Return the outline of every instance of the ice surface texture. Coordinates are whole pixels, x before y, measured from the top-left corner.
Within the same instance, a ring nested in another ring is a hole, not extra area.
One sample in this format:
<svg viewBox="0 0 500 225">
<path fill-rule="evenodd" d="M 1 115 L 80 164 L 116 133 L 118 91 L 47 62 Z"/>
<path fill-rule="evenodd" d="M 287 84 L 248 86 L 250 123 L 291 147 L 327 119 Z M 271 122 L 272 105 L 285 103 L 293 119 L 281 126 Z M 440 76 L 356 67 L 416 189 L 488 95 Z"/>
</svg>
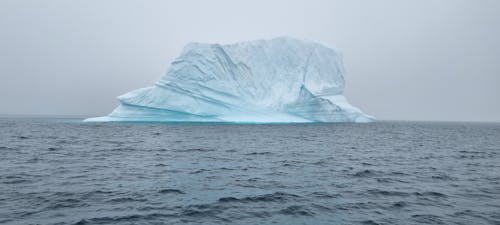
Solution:
<svg viewBox="0 0 500 225">
<path fill-rule="evenodd" d="M 345 84 L 342 57 L 339 52 L 317 43 L 284 37 L 274 39 L 243 42 L 229 45 L 193 43 L 187 45 L 179 57 L 172 62 L 169 71 L 152 87 L 138 89 L 118 97 L 121 104 L 108 116 L 87 119 L 86 121 L 169 121 L 261 123 L 314 122 L 369 122 L 375 119 L 365 114 L 348 103 L 342 94 Z"/>
</svg>

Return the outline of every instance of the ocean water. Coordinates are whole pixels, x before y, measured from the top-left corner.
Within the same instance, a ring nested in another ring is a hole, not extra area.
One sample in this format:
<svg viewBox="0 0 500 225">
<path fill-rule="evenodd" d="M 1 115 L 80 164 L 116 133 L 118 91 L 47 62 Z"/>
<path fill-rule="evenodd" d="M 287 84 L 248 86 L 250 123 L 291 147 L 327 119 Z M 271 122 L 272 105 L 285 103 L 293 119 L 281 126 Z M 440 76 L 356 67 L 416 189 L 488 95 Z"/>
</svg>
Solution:
<svg viewBox="0 0 500 225">
<path fill-rule="evenodd" d="M 88 124 L 73 121 L 0 119 L 0 224 L 500 224 L 500 124 L 474 123 L 384 122 L 366 124 L 290 124 L 258 125 L 202 124 L 142 124 L 138 123 Z"/>
</svg>

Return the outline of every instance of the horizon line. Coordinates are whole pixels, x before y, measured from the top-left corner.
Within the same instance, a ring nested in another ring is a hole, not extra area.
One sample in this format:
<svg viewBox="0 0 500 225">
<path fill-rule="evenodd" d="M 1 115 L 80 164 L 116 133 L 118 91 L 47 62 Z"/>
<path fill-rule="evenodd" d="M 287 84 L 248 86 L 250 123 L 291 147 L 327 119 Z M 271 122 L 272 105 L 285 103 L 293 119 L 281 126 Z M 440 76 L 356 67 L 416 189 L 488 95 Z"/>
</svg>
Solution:
<svg viewBox="0 0 500 225">
<path fill-rule="evenodd" d="M 9 119 L 7 118 L 16 119 L 73 119 L 83 119 L 102 116 L 103 115 L 81 115 L 59 114 L 0 114 L 0 119 Z M 490 120 L 446 120 L 412 119 L 378 119 L 374 122 L 433 122 L 437 122 L 454 123 L 452 122 L 461 123 L 459 122 L 466 123 L 500 123 L 500 121 Z"/>
</svg>

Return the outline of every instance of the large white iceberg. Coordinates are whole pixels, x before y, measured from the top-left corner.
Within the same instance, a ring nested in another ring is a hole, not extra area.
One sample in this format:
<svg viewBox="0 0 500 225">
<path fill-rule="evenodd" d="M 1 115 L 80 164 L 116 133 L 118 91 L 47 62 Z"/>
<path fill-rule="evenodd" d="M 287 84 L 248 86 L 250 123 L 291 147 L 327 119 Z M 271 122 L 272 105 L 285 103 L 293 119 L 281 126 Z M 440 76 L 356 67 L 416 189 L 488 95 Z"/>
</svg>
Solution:
<svg viewBox="0 0 500 225">
<path fill-rule="evenodd" d="M 342 94 L 345 84 L 342 57 L 338 51 L 313 42 L 284 37 L 267 40 L 261 40 L 224 45 L 218 44 L 192 43 L 187 45 L 179 57 L 172 62 L 169 71 L 152 87 L 138 89 L 118 97 L 120 104 L 112 113 L 104 117 L 90 118 L 84 121 L 124 121 L 209 122 L 266 123 L 310 122 L 374 122 L 374 118 L 365 114 L 348 103 Z"/>
</svg>

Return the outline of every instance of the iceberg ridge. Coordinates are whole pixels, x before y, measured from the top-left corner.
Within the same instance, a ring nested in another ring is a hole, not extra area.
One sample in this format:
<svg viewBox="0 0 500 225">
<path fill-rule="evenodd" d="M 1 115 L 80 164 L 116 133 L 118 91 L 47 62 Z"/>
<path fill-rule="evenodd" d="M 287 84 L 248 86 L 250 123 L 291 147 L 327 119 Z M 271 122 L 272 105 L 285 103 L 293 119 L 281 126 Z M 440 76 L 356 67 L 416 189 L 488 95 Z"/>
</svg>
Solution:
<svg viewBox="0 0 500 225">
<path fill-rule="evenodd" d="M 85 119 L 88 122 L 129 121 L 191 122 L 278 123 L 331 122 L 372 122 L 374 118 L 365 114 L 358 109 L 350 105 L 342 94 L 345 86 L 342 57 L 339 52 L 317 43 L 285 37 L 275 39 L 244 42 L 225 45 L 215 44 L 193 43 L 186 45 L 181 55 L 172 62 L 168 72 L 157 81 L 154 86 L 135 90 L 118 97 L 120 104 L 109 116 Z"/>
</svg>

